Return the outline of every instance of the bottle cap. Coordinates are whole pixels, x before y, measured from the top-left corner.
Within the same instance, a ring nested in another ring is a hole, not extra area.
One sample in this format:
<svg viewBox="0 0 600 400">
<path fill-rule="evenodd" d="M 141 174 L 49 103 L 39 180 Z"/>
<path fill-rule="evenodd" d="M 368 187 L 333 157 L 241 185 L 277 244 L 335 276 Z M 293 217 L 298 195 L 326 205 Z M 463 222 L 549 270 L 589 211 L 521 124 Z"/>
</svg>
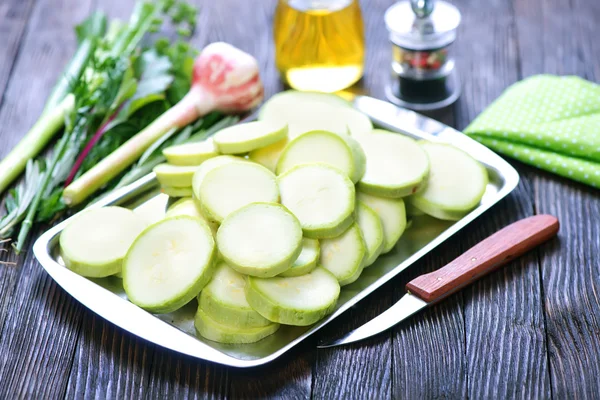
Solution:
<svg viewBox="0 0 600 400">
<path fill-rule="evenodd" d="M 384 17 L 386 25 L 390 35 L 390 39 L 395 45 L 412 50 L 427 50 L 443 48 L 452 43 L 456 37 L 456 31 L 460 23 L 461 17 L 460 13 L 456 7 L 444 1 L 420 0 L 406 1 L 396 3 L 387 10 Z"/>
</svg>

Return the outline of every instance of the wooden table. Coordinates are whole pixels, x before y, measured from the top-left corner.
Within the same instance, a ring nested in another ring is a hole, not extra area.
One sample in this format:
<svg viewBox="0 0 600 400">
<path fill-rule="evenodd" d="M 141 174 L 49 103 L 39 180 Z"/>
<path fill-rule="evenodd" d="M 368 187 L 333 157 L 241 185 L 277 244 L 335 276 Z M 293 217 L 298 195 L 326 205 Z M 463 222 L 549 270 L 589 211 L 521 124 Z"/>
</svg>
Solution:
<svg viewBox="0 0 600 400">
<path fill-rule="evenodd" d="M 297 398 L 557 398 L 600 399 L 600 192 L 510 160 L 521 174 L 521 184 L 511 195 L 455 237 L 341 317 L 340 321 L 268 366 L 246 370 L 227 368 L 183 356 L 147 343 L 94 315 L 57 286 L 29 252 L 21 257 L 7 256 L 19 265 L 0 267 L 0 398 L 179 398 L 264 397 Z M 463 94 L 455 106 L 435 116 L 461 130 L 511 83 L 536 73 L 575 74 L 596 82 L 600 80 L 599 0 L 489 0 L 461 0 L 456 2 L 464 15 L 456 50 L 463 79 Z M 98 6 L 113 16 L 128 17 L 133 0 L 2 0 L 0 4 L 0 137 L 0 156 L 4 156 L 36 119 L 55 80 L 76 47 L 71 27 Z M 340 335 L 379 314 L 401 296 L 404 284 L 416 275 L 438 268 L 484 237 L 515 220 L 537 213 L 556 214 L 562 225 L 559 237 L 451 298 L 374 339 L 343 348 L 315 350 L 316 339 Z M 259 61 L 268 96 L 282 89 L 273 61 L 271 21 L 276 1 L 219 0 L 202 2 L 195 43 L 199 48 L 210 41 L 225 40 L 253 54 Z M 373 96 L 382 98 L 390 57 L 382 15 L 392 0 L 363 0 L 362 5 L 366 24 L 368 53 L 363 89 Z"/>
</svg>

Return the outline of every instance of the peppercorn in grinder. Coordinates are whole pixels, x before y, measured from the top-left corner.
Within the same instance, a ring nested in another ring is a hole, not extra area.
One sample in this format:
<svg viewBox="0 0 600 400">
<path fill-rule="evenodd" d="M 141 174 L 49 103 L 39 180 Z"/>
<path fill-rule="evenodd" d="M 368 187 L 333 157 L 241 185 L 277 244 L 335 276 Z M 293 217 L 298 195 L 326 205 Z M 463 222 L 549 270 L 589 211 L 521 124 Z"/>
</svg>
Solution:
<svg viewBox="0 0 600 400">
<path fill-rule="evenodd" d="M 460 82 L 450 50 L 451 44 L 456 40 L 456 32 L 461 20 L 461 15 L 457 8 L 445 1 L 423 0 L 409 0 L 396 3 L 387 10 L 384 17 L 392 47 L 392 77 L 386 89 L 387 98 L 396 105 L 420 111 L 439 109 L 454 103 L 460 95 Z"/>
</svg>

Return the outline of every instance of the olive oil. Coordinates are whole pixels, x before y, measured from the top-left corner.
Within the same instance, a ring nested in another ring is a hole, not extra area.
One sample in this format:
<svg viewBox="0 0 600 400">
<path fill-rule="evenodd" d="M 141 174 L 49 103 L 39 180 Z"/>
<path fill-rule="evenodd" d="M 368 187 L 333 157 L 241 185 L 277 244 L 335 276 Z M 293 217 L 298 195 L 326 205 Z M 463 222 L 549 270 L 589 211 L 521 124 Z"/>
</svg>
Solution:
<svg viewBox="0 0 600 400">
<path fill-rule="evenodd" d="M 276 64 L 283 78 L 293 89 L 309 91 L 334 92 L 348 87 L 360 79 L 363 73 L 364 53 L 364 31 L 361 11 L 357 0 L 279 0 L 274 20 L 274 33 Z"/>
</svg>

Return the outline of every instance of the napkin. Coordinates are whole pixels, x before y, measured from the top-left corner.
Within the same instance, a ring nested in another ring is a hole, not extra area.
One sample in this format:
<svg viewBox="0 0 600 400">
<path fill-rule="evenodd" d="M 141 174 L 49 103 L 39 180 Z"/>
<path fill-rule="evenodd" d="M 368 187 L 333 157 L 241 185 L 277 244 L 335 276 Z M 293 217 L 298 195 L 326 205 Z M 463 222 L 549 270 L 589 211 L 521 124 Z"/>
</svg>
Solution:
<svg viewBox="0 0 600 400">
<path fill-rule="evenodd" d="M 600 187 L 600 85 L 572 76 L 537 75 L 516 83 L 511 86 L 466 128 L 465 133 L 499 153 L 516 159 L 522 162 L 595 187 Z"/>
</svg>

